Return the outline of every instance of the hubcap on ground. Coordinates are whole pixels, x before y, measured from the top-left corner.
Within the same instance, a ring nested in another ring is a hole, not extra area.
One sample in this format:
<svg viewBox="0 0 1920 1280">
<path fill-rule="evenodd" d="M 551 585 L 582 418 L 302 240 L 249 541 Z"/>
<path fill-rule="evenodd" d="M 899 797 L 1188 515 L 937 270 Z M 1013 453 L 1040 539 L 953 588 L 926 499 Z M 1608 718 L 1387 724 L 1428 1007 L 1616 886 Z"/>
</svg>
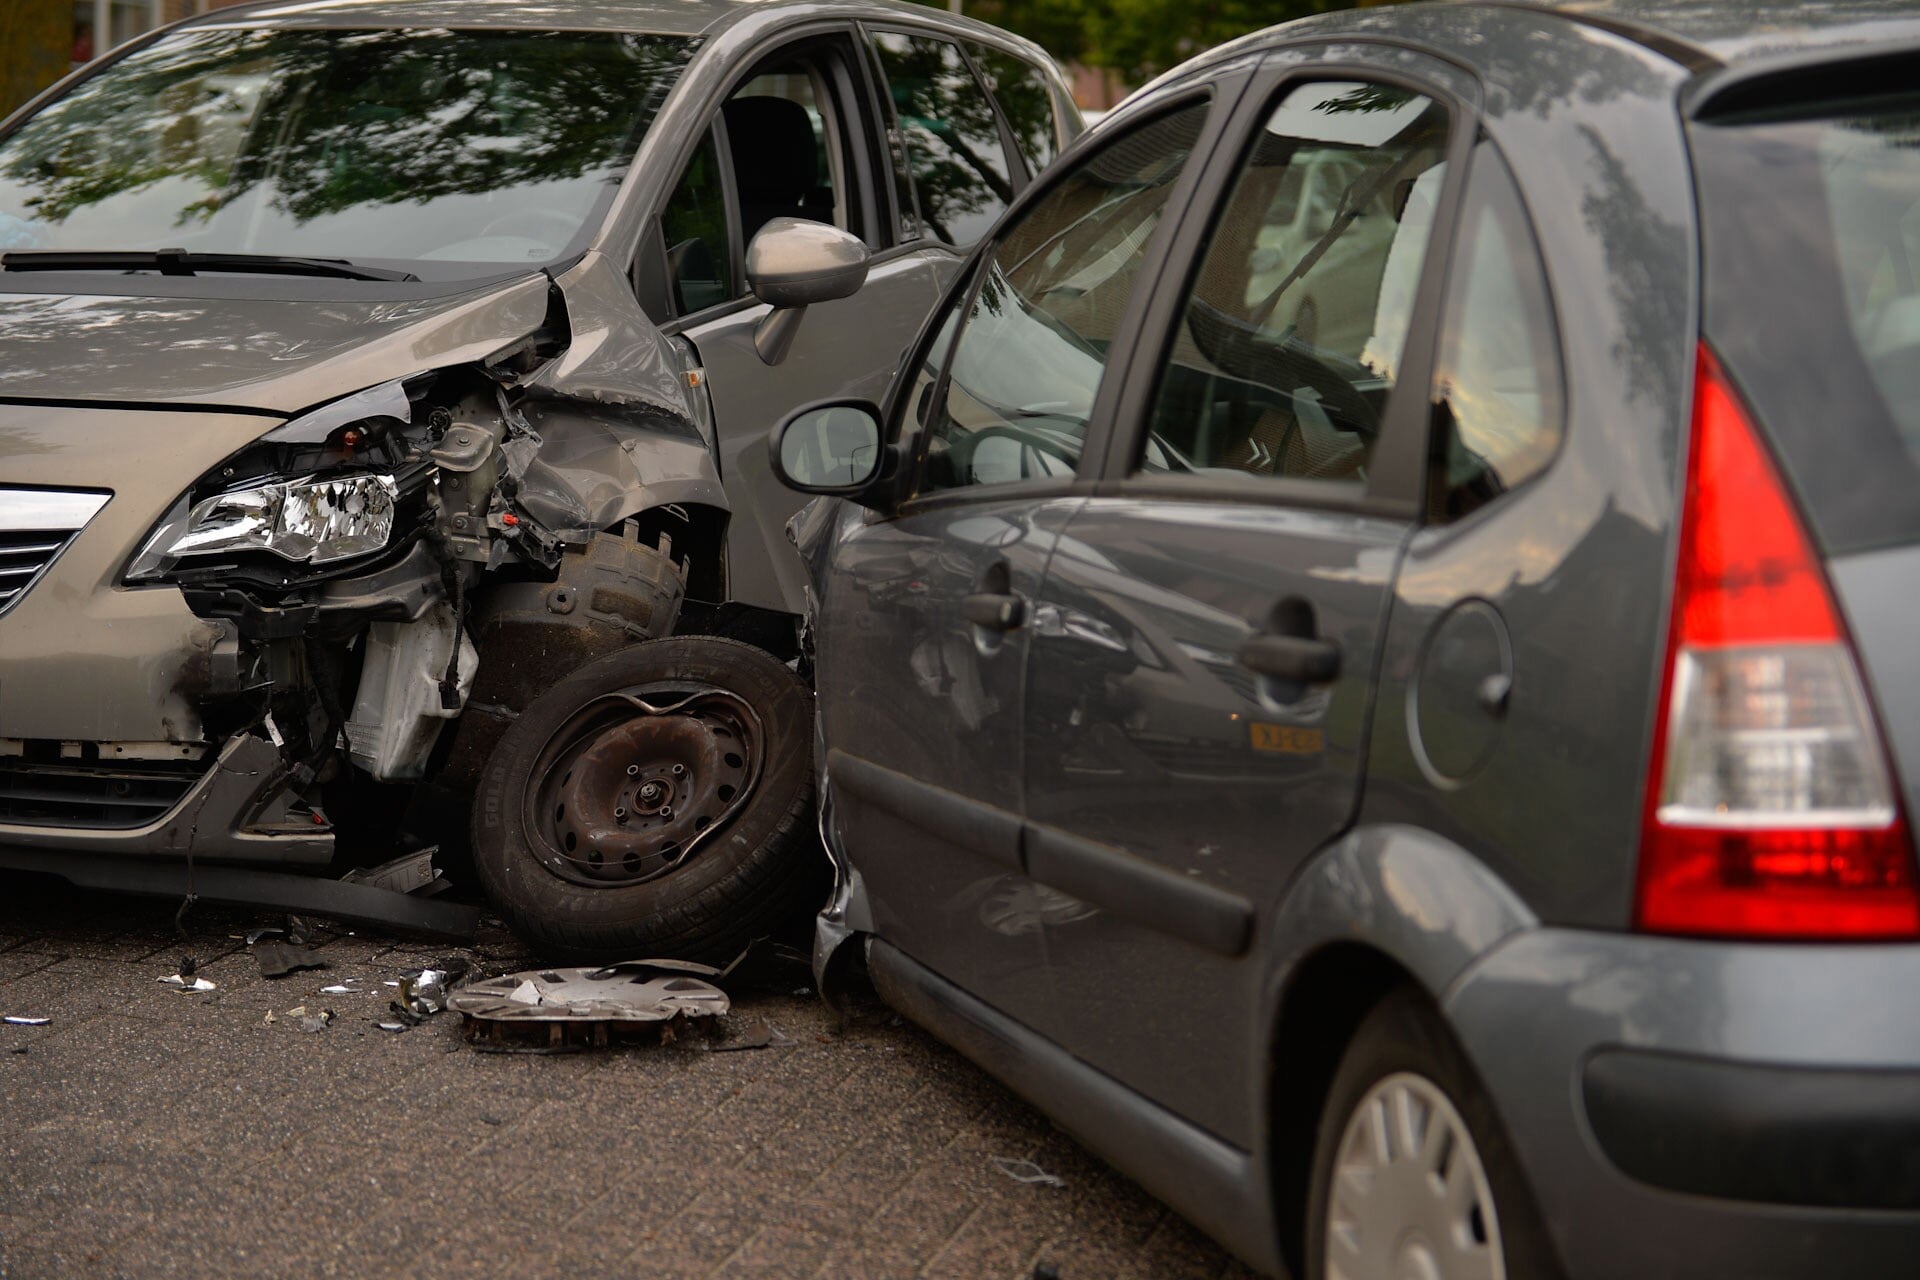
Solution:
<svg viewBox="0 0 1920 1280">
<path fill-rule="evenodd" d="M 1421 1075 L 1403 1072 L 1381 1079 L 1364 1096 L 1347 1121 L 1333 1169 L 1326 1219 L 1326 1280 L 1506 1280 L 1499 1225 L 1484 1166 L 1463 1119 L 1443 1091 Z"/>
<path fill-rule="evenodd" d="M 549 869 L 567 880 L 598 886 L 636 884 L 664 874 L 680 866 L 742 808 L 760 774 L 761 754 L 759 719 L 742 699 L 711 686 L 668 690 L 638 689 L 594 699 L 560 728 L 542 752 L 529 787 L 528 830 L 535 834 L 535 852 Z"/>
</svg>

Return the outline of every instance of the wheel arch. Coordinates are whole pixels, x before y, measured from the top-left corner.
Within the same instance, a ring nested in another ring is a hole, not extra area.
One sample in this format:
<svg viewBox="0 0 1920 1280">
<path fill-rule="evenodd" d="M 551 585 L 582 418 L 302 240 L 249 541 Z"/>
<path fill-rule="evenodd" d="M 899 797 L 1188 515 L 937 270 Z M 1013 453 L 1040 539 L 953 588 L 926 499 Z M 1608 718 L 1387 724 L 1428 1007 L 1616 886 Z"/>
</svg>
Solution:
<svg viewBox="0 0 1920 1280">
<path fill-rule="evenodd" d="M 1463 848 L 1428 831 L 1399 825 L 1356 828 L 1317 855 L 1283 896 L 1263 935 L 1283 945 L 1270 958 L 1266 995 L 1265 1070 L 1260 1073 L 1266 1156 L 1281 1254 L 1293 1274 L 1300 1274 L 1305 1260 L 1305 1210 L 1319 1114 L 1347 1044 L 1367 1013 L 1391 992 L 1410 987 L 1440 1006 L 1452 984 L 1479 958 L 1538 921 L 1519 895 Z"/>
</svg>

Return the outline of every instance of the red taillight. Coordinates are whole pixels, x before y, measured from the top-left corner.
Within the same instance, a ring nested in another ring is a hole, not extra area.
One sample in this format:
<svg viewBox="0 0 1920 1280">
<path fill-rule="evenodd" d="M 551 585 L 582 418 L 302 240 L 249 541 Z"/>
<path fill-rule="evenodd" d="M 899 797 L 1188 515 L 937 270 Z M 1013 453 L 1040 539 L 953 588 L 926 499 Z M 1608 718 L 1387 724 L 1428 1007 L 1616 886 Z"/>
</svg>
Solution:
<svg viewBox="0 0 1920 1280">
<path fill-rule="evenodd" d="M 1669 647 L 1641 843 L 1637 917 L 1642 929 L 1686 934 L 1823 940 L 1920 936 L 1920 884 L 1884 749 L 1824 574 L 1771 459 L 1712 355 L 1701 347 Z"/>
</svg>

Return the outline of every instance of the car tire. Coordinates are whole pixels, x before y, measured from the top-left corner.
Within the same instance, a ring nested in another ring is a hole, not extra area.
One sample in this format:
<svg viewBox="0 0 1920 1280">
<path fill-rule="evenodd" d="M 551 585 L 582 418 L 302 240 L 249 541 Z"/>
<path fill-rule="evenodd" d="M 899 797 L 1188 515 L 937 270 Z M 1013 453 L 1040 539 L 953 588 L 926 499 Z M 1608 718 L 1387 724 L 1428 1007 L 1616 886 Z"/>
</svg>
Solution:
<svg viewBox="0 0 1920 1280">
<path fill-rule="evenodd" d="M 830 873 L 813 823 L 813 698 L 792 670 L 764 651 L 733 640 L 694 636 L 647 641 L 585 664 L 532 702 L 505 733 L 484 768 L 473 804 L 474 861 L 481 887 L 519 936 L 548 957 L 580 962 L 669 957 L 722 964 L 824 895 Z M 712 742 L 745 742 L 758 770 L 736 790 L 711 787 Z M 622 796 L 651 827 L 639 832 L 607 823 L 605 806 Z M 640 785 L 658 776 L 658 786 L 681 786 L 658 811 L 642 814 Z M 704 806 L 717 812 L 681 854 L 666 837 L 691 830 Z M 641 706 L 691 708 L 667 715 L 640 711 Z M 601 859 L 603 843 L 616 858 L 626 848 L 623 864 Z M 635 848 L 666 850 L 640 857 Z"/>
<path fill-rule="evenodd" d="M 1473 1273 L 1515 1280 L 1557 1280 L 1562 1274 L 1503 1125 L 1460 1047 L 1423 993 L 1404 988 L 1387 996 L 1363 1019 L 1342 1055 L 1321 1114 L 1306 1205 L 1306 1280 L 1374 1280 L 1375 1276 L 1434 1275 L 1446 1280 Z M 1467 1208 L 1456 1212 L 1445 1197 L 1457 1179 Z M 1492 1251 L 1490 1270 L 1472 1266 L 1473 1247 Z M 1468 1242 L 1464 1249 L 1454 1243 L 1456 1231 Z M 1405 1256 L 1424 1249 L 1426 1257 Z"/>
</svg>

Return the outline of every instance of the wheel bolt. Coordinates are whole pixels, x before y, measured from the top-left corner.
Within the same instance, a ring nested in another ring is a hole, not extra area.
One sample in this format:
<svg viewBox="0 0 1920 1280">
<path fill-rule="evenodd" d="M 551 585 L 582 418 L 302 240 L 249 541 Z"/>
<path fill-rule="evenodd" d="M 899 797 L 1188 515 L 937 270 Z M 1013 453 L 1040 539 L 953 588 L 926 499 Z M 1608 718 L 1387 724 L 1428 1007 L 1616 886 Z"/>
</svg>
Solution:
<svg viewBox="0 0 1920 1280">
<path fill-rule="evenodd" d="M 687 768 L 682 764 L 673 764 L 671 771 L 674 776 L 680 776 L 685 774 Z"/>
<path fill-rule="evenodd" d="M 614 811 L 614 815 L 617 821 L 625 822 L 627 815 L 627 810 L 623 807 L 616 807 Z"/>
<path fill-rule="evenodd" d="M 671 806 L 663 806 L 660 811 L 660 817 L 663 819 L 670 819 L 674 815 Z"/>
<path fill-rule="evenodd" d="M 632 764 L 627 767 L 626 774 L 630 777 L 634 777 L 638 776 L 640 769 L 637 764 Z"/>
</svg>

